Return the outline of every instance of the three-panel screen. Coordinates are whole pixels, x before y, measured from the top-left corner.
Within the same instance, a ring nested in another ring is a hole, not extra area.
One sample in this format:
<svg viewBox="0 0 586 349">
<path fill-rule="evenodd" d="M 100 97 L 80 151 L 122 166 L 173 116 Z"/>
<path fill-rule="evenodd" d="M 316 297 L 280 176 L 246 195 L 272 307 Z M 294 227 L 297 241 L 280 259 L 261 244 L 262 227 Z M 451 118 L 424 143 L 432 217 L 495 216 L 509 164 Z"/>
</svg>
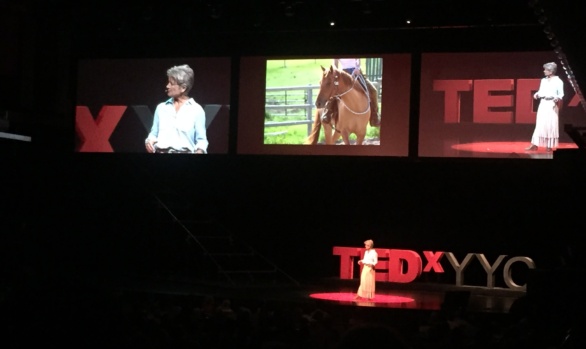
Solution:
<svg viewBox="0 0 586 349">
<path fill-rule="evenodd" d="M 189 94 L 205 111 L 205 123 L 209 154 L 229 154 L 230 142 L 235 142 L 237 154 L 305 155 L 457 157 L 506 157 L 551 158 L 552 154 L 544 148 L 528 151 L 534 129 L 540 100 L 534 98 L 544 74 L 543 63 L 557 62 L 557 74 L 563 82 L 564 97 L 559 106 L 559 143 L 554 149 L 577 148 L 563 129 L 565 124 L 586 125 L 586 114 L 567 79 L 564 69 L 553 52 L 477 52 L 473 53 L 423 53 L 417 61 L 409 53 L 345 56 L 261 57 L 238 57 L 239 70 L 236 77 L 231 70 L 233 57 L 211 57 L 164 59 L 83 60 L 79 62 L 77 75 L 76 126 L 76 152 L 146 153 L 145 140 L 152 128 L 156 106 L 169 99 L 166 89 L 168 68 L 186 63 L 194 70 L 194 85 Z M 343 71 L 342 61 L 353 61 L 360 69 Z M 413 75 L 413 61 L 420 63 Z M 378 114 L 380 122 L 372 118 Z M 408 153 L 416 148 L 417 154 Z"/>
</svg>

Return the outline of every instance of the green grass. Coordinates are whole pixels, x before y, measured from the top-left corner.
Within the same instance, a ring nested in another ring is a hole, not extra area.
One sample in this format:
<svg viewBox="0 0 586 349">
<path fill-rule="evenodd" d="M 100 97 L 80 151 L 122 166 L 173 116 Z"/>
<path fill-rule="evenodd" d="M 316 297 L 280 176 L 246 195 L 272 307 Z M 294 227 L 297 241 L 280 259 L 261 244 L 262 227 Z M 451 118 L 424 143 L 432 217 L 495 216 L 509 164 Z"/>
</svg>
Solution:
<svg viewBox="0 0 586 349">
<path fill-rule="evenodd" d="M 270 60 L 267 62 L 266 83 L 266 87 L 278 87 L 304 85 L 309 85 L 309 84 L 317 86 L 321 77 L 321 65 L 327 68 L 331 65 L 333 59 L 303 59 L 301 60 Z"/>
<path fill-rule="evenodd" d="M 304 144 L 307 137 L 307 126 L 303 125 L 293 125 L 295 126 L 272 127 L 265 133 L 264 140 L 264 144 Z M 367 131 L 366 138 L 379 138 L 380 134 L 380 129 L 368 126 Z M 319 142 L 325 142 L 325 138 L 322 131 L 320 134 Z M 349 136 L 351 141 L 355 140 L 357 137 L 353 134 Z"/>
<path fill-rule="evenodd" d="M 296 125 L 292 126 L 278 126 L 265 129 L 266 131 L 264 138 L 264 144 L 303 144 L 306 139 L 308 134 L 306 125 Z"/>
</svg>

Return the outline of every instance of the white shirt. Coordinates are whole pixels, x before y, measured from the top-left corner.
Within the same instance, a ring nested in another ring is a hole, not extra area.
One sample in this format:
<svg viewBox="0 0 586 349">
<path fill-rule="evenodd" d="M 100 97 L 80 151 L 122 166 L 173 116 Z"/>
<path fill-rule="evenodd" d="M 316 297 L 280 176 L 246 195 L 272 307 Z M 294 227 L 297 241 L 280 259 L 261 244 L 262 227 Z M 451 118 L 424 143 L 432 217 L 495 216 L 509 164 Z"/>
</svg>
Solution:
<svg viewBox="0 0 586 349">
<path fill-rule="evenodd" d="M 553 76 L 550 78 L 545 77 L 541 80 L 539 89 L 536 94 L 540 97 L 562 99 L 564 95 L 563 85 L 563 81 L 557 76 Z"/>
<path fill-rule="evenodd" d="M 353 69 L 359 67 L 359 59 L 353 58 L 345 58 L 341 59 L 338 59 L 338 64 L 339 64 L 338 68 L 343 69 Z"/>
<path fill-rule="evenodd" d="M 378 260 L 378 256 L 377 252 L 373 249 L 368 249 L 370 250 L 365 250 L 364 256 L 362 260 L 363 264 L 371 265 L 374 266 L 377 264 Z"/>
</svg>

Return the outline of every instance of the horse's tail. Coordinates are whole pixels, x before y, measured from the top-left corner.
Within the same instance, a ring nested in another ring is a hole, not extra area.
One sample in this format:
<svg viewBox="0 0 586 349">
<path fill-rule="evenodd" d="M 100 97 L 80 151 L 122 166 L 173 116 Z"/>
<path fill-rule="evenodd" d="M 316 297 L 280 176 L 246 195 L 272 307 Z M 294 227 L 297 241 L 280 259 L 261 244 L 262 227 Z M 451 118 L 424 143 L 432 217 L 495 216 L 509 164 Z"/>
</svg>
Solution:
<svg viewBox="0 0 586 349">
<path fill-rule="evenodd" d="M 319 139 L 321 126 L 321 113 L 323 109 L 319 108 L 321 109 L 316 109 L 312 126 L 312 129 L 310 133 L 305 142 L 305 144 L 316 145 Z"/>
</svg>

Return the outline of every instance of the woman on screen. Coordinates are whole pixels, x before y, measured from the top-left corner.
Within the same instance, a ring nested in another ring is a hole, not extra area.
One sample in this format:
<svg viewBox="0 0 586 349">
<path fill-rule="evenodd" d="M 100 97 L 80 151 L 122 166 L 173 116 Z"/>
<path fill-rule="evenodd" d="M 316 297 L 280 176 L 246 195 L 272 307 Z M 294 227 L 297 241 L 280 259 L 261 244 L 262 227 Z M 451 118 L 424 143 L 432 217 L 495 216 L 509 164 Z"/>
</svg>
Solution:
<svg viewBox="0 0 586 349">
<path fill-rule="evenodd" d="M 378 261 L 378 257 L 377 253 L 373 248 L 373 240 L 364 240 L 365 250 L 363 259 L 359 260 L 358 263 L 362 268 L 360 280 L 360 285 L 358 289 L 357 294 L 354 299 L 357 300 L 363 299 L 372 300 L 375 294 L 375 280 L 376 278 L 375 267 Z"/>
<path fill-rule="evenodd" d="M 534 95 L 534 99 L 540 99 L 536 117 L 536 123 L 534 132 L 531 141 L 531 145 L 524 150 L 531 151 L 536 150 L 540 147 L 545 147 L 548 153 L 558 146 L 559 136 L 559 108 L 564 95 L 563 86 L 563 81 L 556 75 L 557 65 L 552 62 L 543 65 L 545 77 L 541 80 L 539 89 Z"/>
<path fill-rule="evenodd" d="M 203 154 L 207 153 L 208 141 L 206 135 L 206 118 L 204 110 L 195 100 L 188 95 L 193 86 L 194 80 L 194 72 L 188 65 L 172 66 L 167 71 L 168 82 L 166 86 L 166 93 L 170 98 L 156 107 L 152 128 L 144 143 L 148 153 L 188 153 Z"/>
</svg>

